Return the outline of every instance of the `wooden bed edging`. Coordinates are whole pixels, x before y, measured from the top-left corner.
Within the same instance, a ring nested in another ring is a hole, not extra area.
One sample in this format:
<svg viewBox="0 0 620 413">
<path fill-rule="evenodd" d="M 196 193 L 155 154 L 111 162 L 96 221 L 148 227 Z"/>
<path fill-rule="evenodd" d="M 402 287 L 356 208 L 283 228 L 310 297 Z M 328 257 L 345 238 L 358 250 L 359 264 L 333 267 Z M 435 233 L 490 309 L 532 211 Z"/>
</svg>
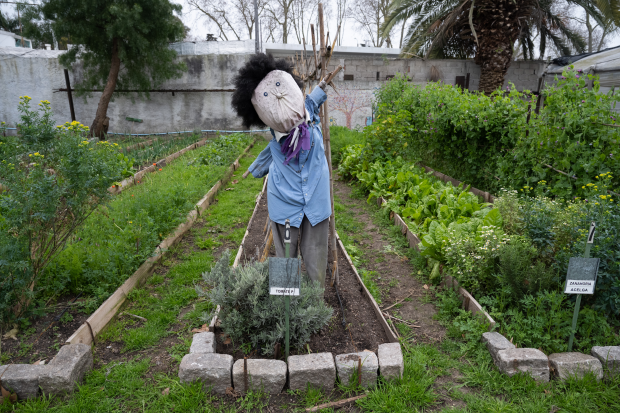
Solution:
<svg viewBox="0 0 620 413">
<path fill-rule="evenodd" d="M 487 312 L 483 310 L 481 306 L 473 296 L 466 290 L 462 287 L 460 287 L 457 280 L 451 276 L 446 274 L 442 274 L 443 279 L 440 285 L 445 287 L 448 286 L 454 289 L 457 293 L 463 304 L 465 310 L 469 311 L 474 315 L 478 314 L 482 316 L 484 320 L 489 323 L 489 330 L 491 331 L 494 327 L 496 323 L 492 317 Z M 419 237 L 411 231 L 399 214 L 394 213 L 393 217 L 395 225 L 401 229 L 401 233 L 406 236 L 410 247 L 420 251 L 419 245 L 421 241 Z M 380 196 L 377 201 L 379 206 L 382 206 L 387 202 Z"/>
<path fill-rule="evenodd" d="M 146 168 L 139 171 L 132 176 L 125 179 L 118 184 L 107 189 L 112 194 L 117 194 L 130 187 L 136 184 L 134 182 L 141 180 L 144 175 L 148 173 L 155 172 L 157 169 L 162 168 L 171 163 L 176 159 L 187 152 L 196 149 L 205 145 L 208 139 L 207 137 L 186 147 L 158 161 Z"/>
<path fill-rule="evenodd" d="M 220 188 L 226 184 L 234 172 L 240 165 L 239 161 L 254 145 L 253 141 L 230 166 L 223 176 L 196 205 L 195 209 L 188 213 L 186 222 L 182 223 L 175 229 L 174 233 L 161 242 L 155 249 L 154 256 L 149 258 L 84 322 L 67 340 L 65 344 L 92 344 L 97 336 L 109 323 L 116 315 L 124 303 L 130 291 L 144 283 L 153 273 L 157 262 L 168 252 L 169 248 L 179 242 L 181 238 L 191 227 L 196 220 L 213 201 Z"/>
<path fill-rule="evenodd" d="M 437 171 L 433 170 L 433 169 L 422 164 L 417 165 L 424 168 L 426 172 L 429 172 L 439 179 L 444 182 L 450 182 L 456 187 L 462 183 L 465 185 L 462 181 L 459 181 L 449 176 Z M 482 198 L 483 198 L 484 202 L 493 203 L 496 198 L 488 192 L 479 190 L 478 188 L 470 187 L 469 191 Z"/>
<path fill-rule="evenodd" d="M 336 232 L 338 244 L 345 258 L 353 270 L 365 294 L 381 324 L 387 337 L 389 342 L 400 342 L 396 336 L 389 326 L 382 313 L 379 307 L 374 298 L 365 285 L 362 279 L 357 271 L 340 238 Z"/>
<path fill-rule="evenodd" d="M 236 256 L 233 264 L 233 268 L 237 267 L 239 263 L 244 250 L 244 245 L 245 241 L 250 229 L 262 198 L 265 193 L 267 185 L 267 176 L 265 176 L 263 186 L 261 191 L 256 199 L 255 207 L 248 223 L 244 236 L 240 245 Z M 222 308 L 218 305 L 211 320 L 209 324 L 209 331 L 214 333 L 215 326 L 218 320 L 218 316 L 221 309 Z"/>
</svg>

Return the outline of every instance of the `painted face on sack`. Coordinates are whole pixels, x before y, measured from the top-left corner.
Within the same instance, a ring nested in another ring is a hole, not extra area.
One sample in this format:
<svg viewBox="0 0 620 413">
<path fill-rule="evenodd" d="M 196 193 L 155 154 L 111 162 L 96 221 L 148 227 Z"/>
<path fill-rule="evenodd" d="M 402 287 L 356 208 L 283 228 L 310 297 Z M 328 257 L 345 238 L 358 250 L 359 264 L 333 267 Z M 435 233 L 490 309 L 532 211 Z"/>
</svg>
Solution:
<svg viewBox="0 0 620 413">
<path fill-rule="evenodd" d="M 281 133 L 287 133 L 297 125 L 305 118 L 305 113 L 304 96 L 298 85 L 290 74 L 279 70 L 274 70 L 269 73 L 260 83 L 254 91 L 251 101 L 260 119 L 268 126 L 274 130 Z"/>
</svg>

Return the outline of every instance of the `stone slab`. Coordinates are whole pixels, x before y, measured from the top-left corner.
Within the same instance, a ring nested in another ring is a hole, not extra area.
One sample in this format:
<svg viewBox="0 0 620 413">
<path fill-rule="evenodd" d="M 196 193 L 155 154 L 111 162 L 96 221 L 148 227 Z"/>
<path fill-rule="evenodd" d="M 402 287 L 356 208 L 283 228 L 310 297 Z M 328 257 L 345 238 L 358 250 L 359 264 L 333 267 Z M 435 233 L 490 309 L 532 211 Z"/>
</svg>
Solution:
<svg viewBox="0 0 620 413">
<path fill-rule="evenodd" d="M 287 365 L 284 361 L 267 359 L 247 359 L 247 370 L 248 376 L 247 380 L 249 389 L 260 390 L 269 394 L 277 394 L 281 393 L 286 382 Z M 242 393 L 246 392 L 244 376 L 244 360 L 240 359 L 235 362 L 232 369 L 233 375 L 233 380 L 235 391 Z"/>
<path fill-rule="evenodd" d="M 41 374 L 47 367 L 43 365 L 19 364 L 13 364 L 15 365 L 0 366 L 0 372 L 2 384 L 4 388 L 16 394 L 19 400 L 23 400 L 37 397 L 39 393 L 39 378 Z"/>
<path fill-rule="evenodd" d="M 351 353 L 339 355 L 335 358 L 337 373 L 341 383 L 347 385 L 351 377 L 358 369 L 358 361 L 361 357 L 362 369 L 362 381 L 361 386 L 366 388 L 376 386 L 377 381 L 378 367 L 379 369 L 378 359 L 374 352 L 364 351 L 363 352 Z"/>
<path fill-rule="evenodd" d="M 336 367 L 332 353 L 314 353 L 304 355 L 290 356 L 288 359 L 289 385 L 291 390 L 306 390 L 308 384 L 316 388 L 321 388 L 327 393 L 332 391 L 334 387 L 336 376 Z"/>
<path fill-rule="evenodd" d="M 567 352 L 565 353 L 556 353 L 549 355 L 549 366 L 554 377 L 561 380 L 565 380 L 570 377 L 575 376 L 578 378 L 583 378 L 586 373 L 590 372 L 594 373 L 597 379 L 602 379 L 603 375 L 603 369 L 600 360 L 596 357 L 577 352 Z"/>
<path fill-rule="evenodd" d="M 69 344 L 62 347 L 58 353 L 50 362 L 39 378 L 39 383 L 44 395 L 53 394 L 72 393 L 77 384 L 81 382 L 86 374 L 93 369 L 93 358 L 90 345 L 84 344 Z"/>
<path fill-rule="evenodd" d="M 620 346 L 594 346 L 591 350 L 591 355 L 598 358 L 606 370 L 606 374 L 610 377 L 620 374 Z"/>
<path fill-rule="evenodd" d="M 404 360 L 401 348 L 400 343 L 387 343 L 385 344 L 380 344 L 378 348 L 378 353 L 379 371 L 382 377 L 386 379 L 398 378 L 402 378 L 404 370 Z"/>
<path fill-rule="evenodd" d="M 487 348 L 490 353 L 495 364 L 497 365 L 497 353 L 502 350 L 514 349 L 516 346 L 499 333 L 495 332 L 487 332 L 482 334 L 482 342 L 485 343 Z"/>
<path fill-rule="evenodd" d="M 197 381 L 204 383 L 203 387 L 205 391 L 209 389 L 216 393 L 224 394 L 227 388 L 232 387 L 231 372 L 233 364 L 233 356 L 214 353 L 190 353 L 183 357 L 179 369 L 179 377 L 181 382 L 185 383 L 189 383 Z"/>
<path fill-rule="evenodd" d="M 213 332 L 204 332 L 202 333 L 194 334 L 192 342 L 190 349 L 190 354 L 195 353 L 216 353 L 216 340 L 215 336 Z"/>
<path fill-rule="evenodd" d="M 548 383 L 550 374 L 547 356 L 539 350 L 530 348 L 513 348 L 515 349 L 500 350 L 497 354 L 497 361 L 496 365 L 501 372 L 510 376 L 523 372 L 528 374 L 536 380 Z"/>
</svg>

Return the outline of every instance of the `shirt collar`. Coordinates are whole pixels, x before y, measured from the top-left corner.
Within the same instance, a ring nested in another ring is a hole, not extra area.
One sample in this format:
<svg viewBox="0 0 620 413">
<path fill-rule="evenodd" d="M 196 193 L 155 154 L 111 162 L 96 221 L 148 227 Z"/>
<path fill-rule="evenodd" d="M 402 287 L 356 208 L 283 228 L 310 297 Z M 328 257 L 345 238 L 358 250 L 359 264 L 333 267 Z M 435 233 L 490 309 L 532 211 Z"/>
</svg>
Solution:
<svg viewBox="0 0 620 413">
<path fill-rule="evenodd" d="M 279 142 L 281 138 L 289 135 L 290 131 L 286 133 L 281 133 L 277 131 L 273 130 L 274 135 L 277 141 Z M 305 115 L 306 113 L 305 120 L 308 123 L 312 122 L 311 121 L 310 115 L 307 109 L 305 109 Z M 302 120 L 296 125 L 294 126 L 296 127 L 304 121 Z"/>
</svg>

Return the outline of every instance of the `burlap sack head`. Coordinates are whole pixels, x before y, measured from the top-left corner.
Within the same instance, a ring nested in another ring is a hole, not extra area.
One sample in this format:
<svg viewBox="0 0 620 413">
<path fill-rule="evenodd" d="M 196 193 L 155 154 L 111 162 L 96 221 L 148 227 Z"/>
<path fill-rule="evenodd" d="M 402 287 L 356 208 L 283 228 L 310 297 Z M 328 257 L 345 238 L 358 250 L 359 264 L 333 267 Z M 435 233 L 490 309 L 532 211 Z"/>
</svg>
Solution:
<svg viewBox="0 0 620 413">
<path fill-rule="evenodd" d="M 277 71 L 289 74 L 296 84 L 298 88 L 289 87 L 287 82 L 287 95 L 285 99 L 290 103 L 294 92 L 300 98 L 298 104 L 293 104 L 293 112 L 304 113 L 304 101 L 300 90 L 303 86 L 302 82 L 294 73 L 294 68 L 290 61 L 283 59 L 276 59 L 270 54 L 259 53 L 250 56 L 246 63 L 241 67 L 233 80 L 235 90 L 232 96 L 231 106 L 241 119 L 244 126 L 249 128 L 254 127 L 263 127 L 266 123 L 277 131 L 287 127 L 283 125 L 279 127 L 276 117 L 266 115 L 264 110 L 260 109 L 265 116 L 258 114 L 254 104 L 255 91 L 258 87 L 272 72 Z M 266 90 L 259 96 L 270 98 L 276 98 L 272 96 L 270 90 Z M 273 87 L 277 89 L 278 80 L 274 78 Z M 258 106 L 263 104 L 262 99 L 257 99 Z M 269 96 L 263 96 L 266 91 Z M 294 125 L 294 119 L 289 123 Z M 288 133 L 290 129 L 281 132 Z M 283 82 L 280 83 L 283 88 Z"/>
<path fill-rule="evenodd" d="M 299 124 L 305 117 L 304 97 L 302 92 L 293 78 L 290 74 L 280 70 L 272 71 L 263 79 L 255 90 L 252 97 L 252 103 L 260 119 L 268 126 L 278 132 L 285 133 L 289 132 L 292 128 Z"/>
</svg>

